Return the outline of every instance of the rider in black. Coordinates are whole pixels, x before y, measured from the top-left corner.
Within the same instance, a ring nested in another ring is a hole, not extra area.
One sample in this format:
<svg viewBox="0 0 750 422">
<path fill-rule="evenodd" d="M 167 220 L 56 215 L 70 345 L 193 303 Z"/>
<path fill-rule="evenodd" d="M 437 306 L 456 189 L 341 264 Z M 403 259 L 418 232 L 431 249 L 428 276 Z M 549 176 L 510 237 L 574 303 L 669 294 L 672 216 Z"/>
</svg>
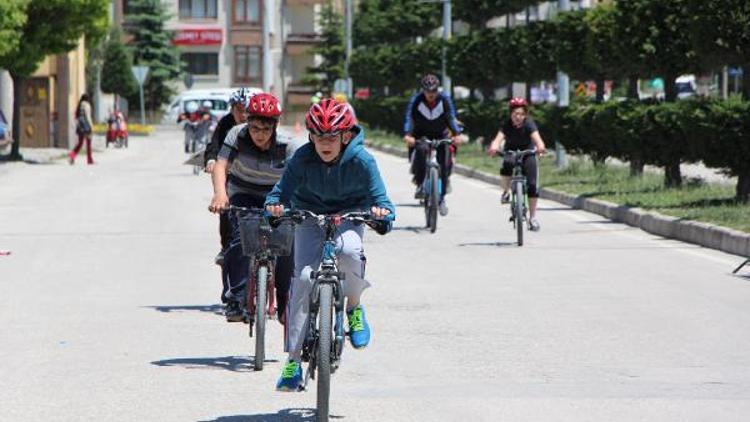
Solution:
<svg viewBox="0 0 750 422">
<path fill-rule="evenodd" d="M 421 138 L 436 139 L 442 139 L 449 137 L 454 140 L 454 145 L 460 144 L 463 140 L 460 136 L 461 130 L 456 120 L 456 114 L 454 105 L 450 97 L 446 94 L 439 92 L 440 80 L 435 76 L 429 73 L 421 81 L 422 91 L 412 96 L 407 107 L 404 128 L 404 140 L 409 148 L 409 155 L 411 162 L 411 171 L 414 176 L 413 181 L 417 186 L 416 198 L 423 197 L 421 187 L 426 175 L 425 162 L 428 151 L 428 146 L 417 144 L 416 140 Z M 443 145 L 437 149 L 437 160 L 441 167 L 443 190 L 443 196 L 440 202 L 440 214 L 444 216 L 449 212 L 444 197 L 449 185 L 449 179 L 452 168 L 452 161 L 453 146 Z"/>
<path fill-rule="evenodd" d="M 510 117 L 504 123 L 489 147 L 488 152 L 491 156 L 496 155 L 501 148 L 503 151 L 536 149 L 537 155 L 541 155 L 547 150 L 535 123 L 529 116 L 528 103 L 524 98 L 514 98 L 509 101 Z M 525 156 L 523 163 L 523 174 L 527 179 L 528 194 L 529 198 L 530 230 L 537 231 L 541 228 L 536 216 L 537 202 L 539 197 L 538 186 L 538 170 L 537 159 L 535 155 Z M 509 202 L 509 192 L 513 167 L 513 163 L 505 160 L 501 170 L 501 185 L 503 192 L 501 201 L 505 203 Z"/>
<path fill-rule="evenodd" d="M 214 132 L 211 141 L 206 147 L 204 154 L 204 168 L 206 173 L 212 173 L 221 147 L 228 133 L 234 126 L 246 122 L 247 116 L 247 108 L 249 97 L 249 92 L 246 88 L 241 88 L 233 93 L 229 101 L 231 108 L 230 112 L 220 119 Z M 222 266 L 224 259 L 224 253 L 228 247 L 231 235 L 231 227 L 227 213 L 219 213 L 220 226 L 221 250 L 215 259 L 216 264 Z M 226 282 L 225 284 L 225 294 L 226 292 Z M 225 275 L 222 279 L 226 280 Z"/>
</svg>

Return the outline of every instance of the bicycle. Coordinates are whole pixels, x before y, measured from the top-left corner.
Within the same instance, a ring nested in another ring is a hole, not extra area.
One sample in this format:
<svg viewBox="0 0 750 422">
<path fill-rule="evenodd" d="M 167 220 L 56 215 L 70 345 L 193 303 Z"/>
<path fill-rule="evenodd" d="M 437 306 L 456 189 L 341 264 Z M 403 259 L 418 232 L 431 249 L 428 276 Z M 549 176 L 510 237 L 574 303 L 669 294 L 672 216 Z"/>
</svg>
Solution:
<svg viewBox="0 0 750 422">
<path fill-rule="evenodd" d="M 251 258 L 251 277 L 246 286 L 245 314 L 244 318 L 249 327 L 249 336 L 253 338 L 253 327 L 255 327 L 255 353 L 254 368 L 258 371 L 262 370 L 265 357 L 265 334 L 266 320 L 275 316 L 275 266 L 277 257 L 290 255 L 294 239 L 293 228 L 291 224 L 281 224 L 272 228 L 265 217 L 266 213 L 263 209 L 249 208 L 230 205 L 228 209 L 236 214 L 240 230 L 240 237 L 243 254 Z"/>
<path fill-rule="evenodd" d="M 305 210 L 286 211 L 285 217 L 270 217 L 272 226 L 284 221 L 291 221 L 296 225 L 312 218 L 325 232 L 321 263 L 318 269 L 310 273 L 310 278 L 313 282 L 310 297 L 310 316 L 302 352 L 302 360 L 309 363 L 305 376 L 304 385 L 306 389 L 309 379 L 317 379 L 317 421 L 327 422 L 329 418 L 330 376 L 338 369 L 345 341 L 344 322 L 344 300 L 342 282 L 345 278 L 345 274 L 338 271 L 335 240 L 338 226 L 345 221 L 368 225 L 375 228 L 387 220 L 375 220 L 369 212 L 350 212 L 342 214 L 318 214 Z"/>
<path fill-rule="evenodd" d="M 442 176 L 440 172 L 441 167 L 437 160 L 437 156 L 436 152 L 437 148 L 443 145 L 450 145 L 454 142 L 450 139 L 431 140 L 426 138 L 421 138 L 416 142 L 428 145 L 429 149 L 426 159 L 426 174 L 422 186 L 422 191 L 424 195 L 424 203 L 426 223 L 426 227 L 429 228 L 431 233 L 435 233 L 437 226 L 437 221 L 439 205 L 443 195 L 443 189 Z M 447 153 L 445 160 L 449 159 Z"/>
<path fill-rule="evenodd" d="M 530 229 L 530 220 L 527 216 L 529 205 L 528 206 L 527 180 L 523 173 L 523 162 L 525 158 L 536 154 L 536 149 L 531 149 L 527 150 L 507 150 L 500 156 L 509 155 L 509 159 L 513 164 L 513 170 L 511 180 L 511 199 L 510 203 L 511 213 L 510 221 L 512 222 L 517 233 L 517 240 L 518 246 L 523 246 L 523 228 L 524 222 L 528 223 Z"/>
</svg>

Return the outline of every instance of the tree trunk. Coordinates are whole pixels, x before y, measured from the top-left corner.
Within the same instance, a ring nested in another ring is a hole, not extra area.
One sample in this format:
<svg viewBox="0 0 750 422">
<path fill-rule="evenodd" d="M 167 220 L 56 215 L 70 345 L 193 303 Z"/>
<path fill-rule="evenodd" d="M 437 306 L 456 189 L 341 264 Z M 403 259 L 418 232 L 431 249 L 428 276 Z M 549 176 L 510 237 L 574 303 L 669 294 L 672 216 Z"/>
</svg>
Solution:
<svg viewBox="0 0 750 422">
<path fill-rule="evenodd" d="M 641 177 L 643 173 L 644 169 L 644 164 L 643 160 L 639 157 L 632 157 L 630 161 L 630 177 Z"/>
<path fill-rule="evenodd" d="M 679 161 L 668 164 L 665 167 L 665 187 L 680 187 L 682 184 L 680 165 Z"/>
<path fill-rule="evenodd" d="M 628 95 L 627 93 L 628 98 L 637 100 L 639 99 L 638 86 L 638 77 L 634 75 L 633 75 L 628 78 Z"/>
<path fill-rule="evenodd" d="M 750 63 L 746 63 L 746 64 L 742 66 L 743 74 L 742 83 L 742 87 L 743 97 L 745 101 L 750 101 Z"/>
<path fill-rule="evenodd" d="M 13 81 L 13 107 L 12 130 L 12 134 L 14 142 L 11 146 L 11 151 L 7 159 L 10 161 L 20 161 L 24 159 L 20 153 L 21 128 L 20 123 L 20 109 L 22 97 L 22 92 L 21 88 L 24 80 L 24 78 L 11 73 L 11 77 Z"/>
<path fill-rule="evenodd" d="M 738 179 L 736 187 L 736 199 L 742 203 L 746 203 L 750 202 L 750 170 L 746 170 L 746 171 L 738 175 Z"/>
<path fill-rule="evenodd" d="M 677 96 L 675 78 L 676 80 L 676 75 L 669 74 L 664 76 L 664 81 L 665 101 L 669 102 L 673 102 L 676 100 Z"/>
<path fill-rule="evenodd" d="M 596 102 L 601 104 L 604 100 L 605 90 L 605 82 L 604 78 L 597 78 L 596 80 L 595 78 L 596 90 Z"/>
</svg>

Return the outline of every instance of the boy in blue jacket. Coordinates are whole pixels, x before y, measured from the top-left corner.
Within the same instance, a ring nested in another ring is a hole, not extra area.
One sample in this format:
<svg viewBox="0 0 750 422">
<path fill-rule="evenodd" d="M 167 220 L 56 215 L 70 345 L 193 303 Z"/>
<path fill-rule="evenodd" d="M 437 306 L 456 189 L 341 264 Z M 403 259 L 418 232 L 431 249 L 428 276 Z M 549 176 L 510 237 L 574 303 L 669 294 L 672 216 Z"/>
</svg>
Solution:
<svg viewBox="0 0 750 422">
<path fill-rule="evenodd" d="M 351 105 L 326 98 L 311 106 L 305 119 L 311 142 L 299 148 L 290 160 L 280 180 L 266 198 L 266 208 L 273 216 L 282 216 L 285 208 L 309 210 L 317 214 L 330 214 L 356 210 L 369 209 L 375 218 L 383 218 L 396 212 L 394 206 L 388 197 L 374 158 L 364 149 L 364 130 L 358 126 Z M 316 224 L 308 220 L 295 229 L 295 265 L 287 311 L 287 348 L 290 356 L 275 389 L 279 391 L 299 391 L 303 385 L 301 353 L 309 316 L 310 272 L 317 269 L 320 263 L 324 235 Z M 365 279 L 365 257 L 362 245 L 364 226 L 346 222 L 339 226 L 337 244 L 339 270 L 346 274 L 343 286 L 349 325 L 350 340 L 354 348 L 361 349 L 369 343 L 370 331 L 360 297 L 369 284 Z M 382 235 L 389 231 L 392 224 L 384 221 Z"/>
</svg>

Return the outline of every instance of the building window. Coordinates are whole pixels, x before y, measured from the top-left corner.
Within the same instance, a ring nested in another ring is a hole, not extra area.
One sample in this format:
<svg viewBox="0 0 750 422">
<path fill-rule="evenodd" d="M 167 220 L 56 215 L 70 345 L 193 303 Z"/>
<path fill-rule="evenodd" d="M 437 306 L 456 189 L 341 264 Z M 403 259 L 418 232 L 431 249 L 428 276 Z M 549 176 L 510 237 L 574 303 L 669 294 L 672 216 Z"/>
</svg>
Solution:
<svg viewBox="0 0 750 422">
<path fill-rule="evenodd" d="M 179 17 L 182 19 L 205 19 L 209 18 L 213 19 L 217 19 L 217 0 L 179 0 Z"/>
<path fill-rule="evenodd" d="M 239 23 L 246 23 L 259 24 L 260 20 L 260 0 L 233 0 L 234 4 L 234 22 Z"/>
<path fill-rule="evenodd" d="M 184 53 L 180 56 L 185 64 L 186 62 L 186 72 L 196 75 L 218 75 L 218 53 Z"/>
<path fill-rule="evenodd" d="M 261 48 L 258 46 L 235 46 L 235 83 L 245 83 L 258 82 L 261 78 Z"/>
</svg>

